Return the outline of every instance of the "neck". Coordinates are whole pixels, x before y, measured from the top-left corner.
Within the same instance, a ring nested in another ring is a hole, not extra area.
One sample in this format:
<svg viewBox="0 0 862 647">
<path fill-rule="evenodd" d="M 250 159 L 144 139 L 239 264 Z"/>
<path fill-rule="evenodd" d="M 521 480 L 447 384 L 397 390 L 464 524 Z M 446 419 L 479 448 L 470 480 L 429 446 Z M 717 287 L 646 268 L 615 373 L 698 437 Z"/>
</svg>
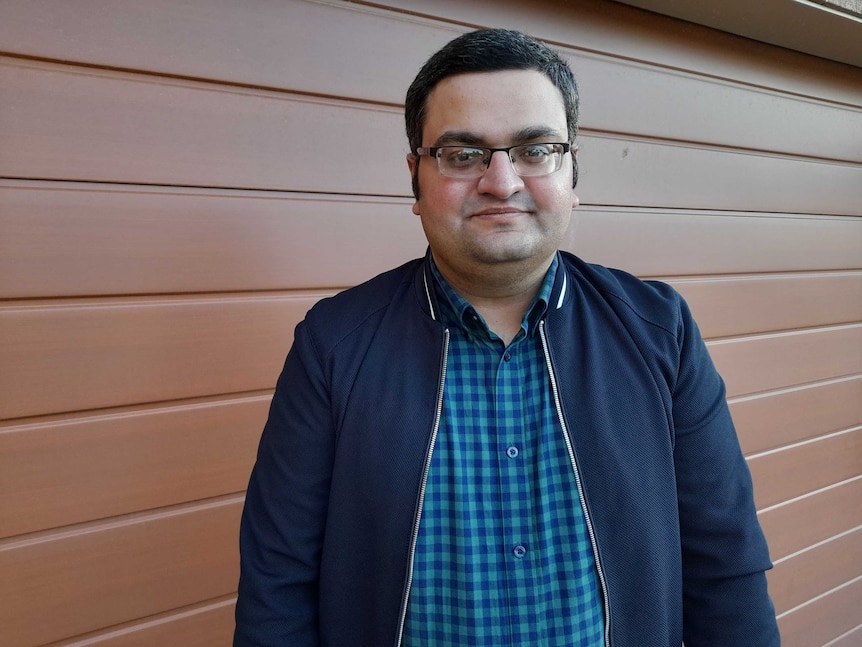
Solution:
<svg viewBox="0 0 862 647">
<path fill-rule="evenodd" d="M 475 308 L 485 321 L 490 329 L 508 345 L 520 329 L 522 319 L 539 292 L 545 276 L 553 259 L 552 257 L 532 268 L 508 268 L 503 264 L 496 264 L 490 268 L 479 268 L 470 272 L 454 272 L 438 263 L 437 267 L 441 274 L 457 293 Z"/>
</svg>

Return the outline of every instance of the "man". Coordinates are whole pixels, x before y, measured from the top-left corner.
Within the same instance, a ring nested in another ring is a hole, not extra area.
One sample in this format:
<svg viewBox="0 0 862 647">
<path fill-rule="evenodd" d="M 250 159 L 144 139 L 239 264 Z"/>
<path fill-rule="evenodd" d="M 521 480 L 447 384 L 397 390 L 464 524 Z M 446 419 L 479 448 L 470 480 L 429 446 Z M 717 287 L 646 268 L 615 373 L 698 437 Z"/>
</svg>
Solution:
<svg viewBox="0 0 862 647">
<path fill-rule="evenodd" d="M 751 483 L 726 406 L 724 389 L 684 302 L 670 287 L 590 264 L 559 251 L 575 206 L 578 97 L 572 72 L 558 54 L 519 32 L 489 30 L 466 34 L 449 43 L 426 63 L 407 93 L 406 114 L 415 205 L 429 243 L 429 254 L 316 305 L 299 326 L 276 391 L 248 491 L 241 532 L 242 565 L 234 645 L 345 646 L 624 646 L 775 646 L 780 642 L 763 572 L 771 566 L 753 505 Z"/>
</svg>

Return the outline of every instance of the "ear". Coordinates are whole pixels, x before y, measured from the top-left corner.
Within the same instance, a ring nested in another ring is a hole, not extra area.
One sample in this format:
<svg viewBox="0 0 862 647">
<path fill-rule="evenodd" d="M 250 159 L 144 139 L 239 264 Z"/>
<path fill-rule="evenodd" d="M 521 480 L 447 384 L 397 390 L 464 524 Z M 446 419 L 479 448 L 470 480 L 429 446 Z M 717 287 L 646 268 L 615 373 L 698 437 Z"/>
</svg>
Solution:
<svg viewBox="0 0 862 647">
<path fill-rule="evenodd" d="M 406 156 L 407 165 L 410 173 L 413 191 L 415 200 L 413 205 L 412 210 L 415 215 L 420 215 L 418 203 L 418 179 L 417 175 L 418 171 L 418 157 L 411 153 Z"/>
<path fill-rule="evenodd" d="M 579 176 L 579 166 L 577 156 L 578 150 L 578 146 L 573 146 L 571 150 L 573 170 L 573 176 L 572 189 L 576 188 L 578 182 Z M 575 201 L 577 198 L 575 195 Z"/>
<path fill-rule="evenodd" d="M 578 186 L 578 146 L 572 146 L 572 210 L 577 209 L 581 201 L 575 193 L 575 187 Z"/>
</svg>

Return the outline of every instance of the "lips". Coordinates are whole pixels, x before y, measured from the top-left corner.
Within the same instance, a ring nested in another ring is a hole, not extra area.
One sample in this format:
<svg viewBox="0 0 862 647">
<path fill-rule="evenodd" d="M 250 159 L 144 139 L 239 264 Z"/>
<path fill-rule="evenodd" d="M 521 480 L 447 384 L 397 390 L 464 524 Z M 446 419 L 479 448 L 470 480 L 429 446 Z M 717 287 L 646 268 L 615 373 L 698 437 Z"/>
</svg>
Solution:
<svg viewBox="0 0 862 647">
<path fill-rule="evenodd" d="M 474 217 L 509 217 L 527 214 L 528 211 L 510 207 L 502 207 L 498 208 L 484 209 L 473 214 Z"/>
</svg>

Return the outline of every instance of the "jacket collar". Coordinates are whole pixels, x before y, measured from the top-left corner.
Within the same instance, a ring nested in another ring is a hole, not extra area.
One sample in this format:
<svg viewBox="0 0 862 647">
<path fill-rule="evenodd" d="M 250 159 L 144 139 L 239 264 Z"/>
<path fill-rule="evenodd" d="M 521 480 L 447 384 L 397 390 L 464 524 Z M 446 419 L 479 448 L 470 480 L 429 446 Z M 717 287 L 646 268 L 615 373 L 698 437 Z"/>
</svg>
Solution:
<svg viewBox="0 0 862 647">
<path fill-rule="evenodd" d="M 434 288 L 434 279 L 431 268 L 431 251 L 428 247 L 425 256 L 421 261 L 414 282 L 415 291 L 421 307 L 425 314 L 435 321 L 440 321 L 440 309 L 436 292 Z M 547 315 L 560 308 L 571 299 L 572 285 L 571 273 L 572 269 L 566 258 L 567 255 L 558 251 L 557 256 L 558 266 L 552 288 L 548 300 Z"/>
</svg>

